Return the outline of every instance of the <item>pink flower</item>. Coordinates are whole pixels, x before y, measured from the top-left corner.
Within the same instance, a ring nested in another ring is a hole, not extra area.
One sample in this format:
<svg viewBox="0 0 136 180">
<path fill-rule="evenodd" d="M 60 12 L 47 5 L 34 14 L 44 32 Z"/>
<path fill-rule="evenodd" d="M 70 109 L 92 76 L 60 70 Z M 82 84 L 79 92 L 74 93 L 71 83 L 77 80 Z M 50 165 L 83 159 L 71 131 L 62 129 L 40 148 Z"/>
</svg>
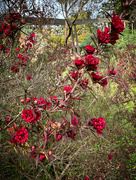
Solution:
<svg viewBox="0 0 136 180">
<path fill-rule="evenodd" d="M 85 63 L 87 70 L 88 71 L 93 70 L 93 71 L 97 70 L 97 66 L 99 63 L 99 59 L 95 57 L 90 54 L 91 55 L 87 55 L 85 58 Z"/>
<path fill-rule="evenodd" d="M 28 80 L 31 80 L 31 76 L 29 76 L 25 78 Z"/>
<path fill-rule="evenodd" d="M 56 141 L 58 141 L 62 139 L 62 135 L 58 134 L 56 134 Z"/>
<path fill-rule="evenodd" d="M 53 153 L 51 149 L 49 152 L 49 155 L 52 155 Z"/>
<path fill-rule="evenodd" d="M 108 159 L 111 160 L 112 159 L 112 155 L 110 155 L 112 154 L 108 155 Z"/>
<path fill-rule="evenodd" d="M 72 88 L 71 86 L 65 86 L 63 89 L 63 91 L 66 91 L 67 93 L 71 93 L 69 92 L 73 89 Z"/>
<path fill-rule="evenodd" d="M 25 20 L 23 19 L 20 21 L 23 23 L 25 23 Z"/>
<path fill-rule="evenodd" d="M 91 54 L 93 54 L 95 50 L 95 48 L 94 47 L 90 45 L 86 45 L 85 48 L 86 51 L 88 55 Z"/>
<path fill-rule="evenodd" d="M 35 122 L 35 121 L 40 119 L 41 113 L 36 111 L 34 108 L 34 110 L 30 109 L 25 109 L 27 110 L 22 111 L 22 115 L 21 118 L 26 120 L 26 122 Z"/>
<path fill-rule="evenodd" d="M 41 153 L 39 156 L 40 161 L 43 162 L 46 160 L 46 156 L 45 155 Z"/>
<path fill-rule="evenodd" d="M 73 116 L 72 123 L 74 126 L 77 126 L 78 122 L 76 118 L 74 117 Z"/>
<path fill-rule="evenodd" d="M 30 98 L 26 98 L 26 103 L 30 102 Z"/>
<path fill-rule="evenodd" d="M 110 29 L 106 27 L 105 26 L 105 31 L 100 31 L 98 28 L 97 32 L 97 36 L 99 41 L 99 43 L 104 43 L 108 44 L 110 41 L 110 37 L 109 33 Z"/>
</svg>

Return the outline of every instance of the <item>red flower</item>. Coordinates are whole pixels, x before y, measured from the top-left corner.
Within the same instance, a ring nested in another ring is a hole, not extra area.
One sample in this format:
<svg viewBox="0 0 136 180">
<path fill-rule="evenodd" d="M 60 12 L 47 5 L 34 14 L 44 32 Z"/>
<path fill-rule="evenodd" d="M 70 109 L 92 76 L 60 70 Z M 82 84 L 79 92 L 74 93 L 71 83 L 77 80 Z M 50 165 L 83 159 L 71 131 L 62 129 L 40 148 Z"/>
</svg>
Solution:
<svg viewBox="0 0 136 180">
<path fill-rule="evenodd" d="M 45 111 L 47 106 L 49 109 L 51 107 L 50 102 L 45 101 L 43 98 L 40 98 L 37 102 L 38 105 L 43 107 L 44 109 Z"/>
<path fill-rule="evenodd" d="M 71 75 L 73 79 L 77 80 L 78 78 L 78 73 L 79 75 L 78 71 L 76 72 L 71 72 Z"/>
<path fill-rule="evenodd" d="M 6 125 L 10 123 L 12 120 L 13 119 L 9 116 L 7 116 L 6 119 Z"/>
<path fill-rule="evenodd" d="M 77 126 L 78 122 L 76 118 L 74 117 L 73 116 L 72 123 L 74 126 Z"/>
<path fill-rule="evenodd" d="M 46 160 L 46 156 L 45 155 L 41 153 L 39 156 L 40 161 L 43 162 Z"/>
<path fill-rule="evenodd" d="M 110 155 L 112 154 L 108 155 L 108 159 L 111 160 L 112 159 L 112 155 Z"/>
<path fill-rule="evenodd" d="M 58 102 L 58 100 L 56 96 L 52 97 L 54 96 L 49 97 L 52 99 L 50 100 L 53 100 L 57 102 Z"/>
<path fill-rule="evenodd" d="M 80 69 L 84 67 L 84 60 L 82 59 L 77 59 L 79 58 L 75 59 L 74 63 L 77 68 Z"/>
<path fill-rule="evenodd" d="M 56 141 L 58 141 L 62 139 L 62 135 L 58 134 L 56 134 Z"/>
<path fill-rule="evenodd" d="M 94 123 L 93 124 L 94 128 L 97 130 L 97 134 L 101 134 L 103 129 L 105 128 L 105 123 L 106 123 L 105 119 L 101 118 L 95 119 L 97 118 L 94 118 L 90 120 Z"/>
<path fill-rule="evenodd" d="M 15 70 L 15 66 L 13 65 L 11 68 L 11 70 Z"/>
<path fill-rule="evenodd" d="M 94 47 L 90 45 L 86 45 L 85 48 L 86 51 L 88 55 L 91 54 L 93 54 L 95 50 L 95 48 Z"/>
<path fill-rule="evenodd" d="M 20 143 L 25 143 L 23 142 L 27 141 L 28 137 L 28 134 L 27 129 L 23 128 L 19 129 L 18 128 L 16 132 L 15 133 L 15 140 Z"/>
<path fill-rule="evenodd" d="M 37 153 L 33 151 L 30 153 L 30 154 L 32 158 L 35 158 L 37 155 Z"/>
<path fill-rule="evenodd" d="M 35 122 L 35 121 L 40 119 L 40 114 L 41 116 L 40 112 L 38 112 L 34 109 L 35 110 L 29 109 L 24 110 L 26 111 L 22 111 L 22 115 L 21 118 L 26 120 L 26 122 Z"/>
<path fill-rule="evenodd" d="M 31 33 L 31 37 L 35 37 L 35 34 L 33 33 Z"/>
<path fill-rule="evenodd" d="M 93 72 L 92 71 L 91 75 L 94 83 L 99 83 L 102 87 L 103 85 L 103 87 L 107 85 L 107 79 L 102 79 L 105 78 L 99 75 L 97 75 Z"/>
<path fill-rule="evenodd" d="M 117 42 L 115 41 L 119 39 L 119 37 L 118 33 L 114 32 L 110 34 L 110 43 L 113 45 Z"/>
<path fill-rule="evenodd" d="M 89 56 L 88 54 L 85 58 L 85 64 L 87 68 L 87 71 L 93 70 L 93 71 L 97 70 L 97 66 L 99 63 L 99 59 L 95 57 L 90 54 Z"/>
<path fill-rule="evenodd" d="M 19 71 L 19 68 L 15 68 L 14 71 L 16 73 L 20 72 Z"/>
<path fill-rule="evenodd" d="M 122 31 L 126 28 L 124 28 L 124 24 L 122 20 L 121 22 L 121 20 L 117 15 L 113 15 L 112 20 L 112 27 L 117 33 L 124 32 Z"/>
<path fill-rule="evenodd" d="M 25 78 L 28 80 L 31 80 L 31 76 L 29 76 Z"/>
<path fill-rule="evenodd" d="M 30 98 L 26 98 L 26 103 L 30 102 L 31 99 Z"/>
<path fill-rule="evenodd" d="M 90 180 L 90 178 L 86 177 L 85 176 L 84 180 Z"/>
<path fill-rule="evenodd" d="M 98 28 L 97 32 L 97 36 L 100 43 L 104 43 L 108 44 L 110 41 L 110 37 L 109 33 L 110 29 L 106 27 L 105 26 L 105 31 L 100 31 Z"/>
<path fill-rule="evenodd" d="M 71 86 L 65 86 L 63 89 L 63 91 L 66 91 L 67 93 L 71 93 L 69 92 L 73 89 L 72 88 Z"/>
<path fill-rule="evenodd" d="M 19 53 L 18 55 L 19 59 L 22 59 L 22 55 Z"/>
<path fill-rule="evenodd" d="M 70 137 L 73 141 L 74 139 L 75 134 L 76 135 L 74 131 L 73 130 L 69 130 L 67 133 L 68 137 Z"/>
</svg>

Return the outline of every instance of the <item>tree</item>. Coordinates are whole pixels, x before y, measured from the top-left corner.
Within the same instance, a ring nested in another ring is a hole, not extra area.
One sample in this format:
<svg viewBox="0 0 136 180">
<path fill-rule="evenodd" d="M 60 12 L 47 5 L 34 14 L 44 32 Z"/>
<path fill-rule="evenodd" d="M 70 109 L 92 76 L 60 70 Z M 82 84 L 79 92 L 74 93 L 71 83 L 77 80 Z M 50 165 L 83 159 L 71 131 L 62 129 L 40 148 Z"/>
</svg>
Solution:
<svg viewBox="0 0 136 180">
<path fill-rule="evenodd" d="M 87 14 L 91 14 L 92 10 L 96 8 L 96 4 L 100 3 L 101 2 L 103 1 L 101 0 L 97 0 L 99 1 L 93 0 L 94 1 L 84 0 L 85 1 L 79 0 L 57 0 L 58 3 L 59 1 L 59 5 L 60 3 L 62 13 L 66 21 L 65 26 L 65 41 L 67 46 L 68 37 L 69 38 L 72 32 L 72 26 L 73 26 L 75 22 L 78 17 L 79 13 L 83 10 L 87 12 L 89 13 Z M 68 20 L 71 15 L 72 17 L 72 14 L 74 18 L 71 24 L 68 23 Z M 67 36 L 67 30 L 69 26 L 69 32 Z"/>
</svg>

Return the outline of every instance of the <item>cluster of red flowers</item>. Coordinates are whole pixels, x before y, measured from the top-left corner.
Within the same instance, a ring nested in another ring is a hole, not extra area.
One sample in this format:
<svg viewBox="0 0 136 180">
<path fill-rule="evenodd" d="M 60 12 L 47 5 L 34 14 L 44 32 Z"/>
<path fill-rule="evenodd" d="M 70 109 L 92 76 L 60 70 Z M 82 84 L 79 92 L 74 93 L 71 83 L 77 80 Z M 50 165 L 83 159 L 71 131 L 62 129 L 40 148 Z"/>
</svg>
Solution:
<svg viewBox="0 0 136 180">
<path fill-rule="evenodd" d="M 64 91 L 68 93 L 70 93 L 72 89 L 72 87 L 70 86 L 66 86 L 63 88 L 63 92 Z"/>
<path fill-rule="evenodd" d="M 31 42 L 27 42 L 25 46 L 23 43 L 22 48 L 22 53 L 26 53 L 26 51 L 32 47 L 32 42 L 34 45 L 35 41 L 34 42 L 33 37 L 35 37 L 35 34 L 33 33 L 31 33 L 29 37 L 26 38 Z M 26 66 L 27 61 L 28 63 L 29 57 L 27 56 L 22 55 L 24 54 L 18 53 L 18 55 L 17 55 L 19 59 L 19 60 L 18 64 L 21 66 L 24 65 L 22 66 Z M 15 72 L 15 73 L 19 72 L 19 68 L 18 65 L 14 65 L 16 66 L 13 65 L 11 68 L 11 70 Z M 16 48 L 16 52 L 20 51 L 19 52 L 21 51 L 20 48 Z"/>
<path fill-rule="evenodd" d="M 96 129 L 98 134 L 101 134 L 103 129 L 105 128 L 105 123 L 106 123 L 105 119 L 101 118 L 95 119 L 97 118 L 94 118 L 90 120 L 92 121 L 92 122 L 95 129 Z"/>
<path fill-rule="evenodd" d="M 112 28 L 114 28 L 114 29 L 117 33 L 124 32 L 122 31 L 126 28 L 124 28 L 124 24 L 122 20 L 121 22 L 121 20 L 118 16 L 114 14 L 112 18 Z"/>
<path fill-rule="evenodd" d="M 105 26 L 105 31 L 100 31 L 98 28 L 97 33 L 97 34 L 99 42 L 100 43 L 104 43 L 108 44 L 110 41 L 110 37 L 109 33 L 110 29 L 106 27 Z"/>
<path fill-rule="evenodd" d="M 41 113 L 40 112 L 35 110 L 36 109 L 27 109 L 23 111 L 22 110 L 22 114 L 21 118 L 25 120 L 27 121 L 25 122 L 35 122 L 35 121 L 40 119 Z"/>
<path fill-rule="evenodd" d="M 74 63 L 77 68 L 80 69 L 84 67 L 84 60 L 82 59 L 78 59 L 78 58 L 74 60 Z"/>
<path fill-rule="evenodd" d="M 50 102 L 46 101 L 42 98 L 41 98 L 37 101 L 37 105 L 40 107 L 43 107 L 44 110 L 46 110 L 46 108 L 50 108 L 51 107 Z M 37 100 L 36 98 L 35 100 Z"/>
<path fill-rule="evenodd" d="M 101 76 L 97 74 L 96 75 L 93 71 L 91 74 L 93 82 L 95 83 L 99 83 L 100 85 L 104 87 L 105 86 L 107 85 L 107 79 L 103 79 L 105 78 Z"/>
<path fill-rule="evenodd" d="M 21 128 L 19 129 L 18 130 L 16 126 L 15 125 L 15 129 L 13 128 L 15 131 L 15 132 L 11 134 L 10 140 L 13 144 L 17 144 L 18 142 L 22 144 L 23 143 L 26 141 L 27 141 L 28 137 L 28 132 L 26 128 L 24 128 L 21 124 Z"/>
<path fill-rule="evenodd" d="M 14 21 L 14 23 L 17 22 L 19 20 L 20 16 L 18 12 L 14 12 L 16 13 L 10 13 L 10 15 L 6 17 L 4 22 L 0 25 L 0 35 L 4 35 L 2 34 L 4 33 L 6 37 L 8 36 L 12 36 L 14 32 L 15 34 L 19 29 L 20 31 L 21 27 L 16 25 L 17 24 L 13 24 Z M 3 38 L 2 36 L 0 37 Z"/>
<path fill-rule="evenodd" d="M 85 63 L 87 70 L 88 71 L 92 70 L 93 71 L 97 70 L 97 66 L 99 63 L 99 59 L 95 57 L 90 54 L 89 56 L 88 54 L 85 58 Z"/>
<path fill-rule="evenodd" d="M 94 47 L 90 45 L 86 45 L 85 49 L 88 55 L 91 54 L 93 54 L 95 52 L 95 48 Z"/>
<path fill-rule="evenodd" d="M 117 42 L 115 41 L 119 39 L 119 37 L 118 33 L 123 32 L 123 31 L 125 28 L 124 29 L 124 24 L 122 20 L 121 22 L 121 19 L 114 13 L 112 16 L 111 21 L 112 19 L 111 25 L 111 29 L 110 29 L 106 27 L 105 26 L 105 31 L 100 31 L 98 28 L 97 33 L 97 35 L 99 43 L 104 43 L 108 44 L 109 43 L 114 44 Z"/>
</svg>

